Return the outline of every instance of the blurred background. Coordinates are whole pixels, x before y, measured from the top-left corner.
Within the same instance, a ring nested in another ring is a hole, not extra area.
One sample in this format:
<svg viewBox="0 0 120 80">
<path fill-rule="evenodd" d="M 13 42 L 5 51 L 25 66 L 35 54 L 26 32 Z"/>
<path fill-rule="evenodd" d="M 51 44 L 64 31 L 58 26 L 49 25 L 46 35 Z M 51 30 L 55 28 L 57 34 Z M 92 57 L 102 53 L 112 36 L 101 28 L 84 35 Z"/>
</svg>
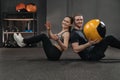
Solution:
<svg viewBox="0 0 120 80">
<path fill-rule="evenodd" d="M 53 25 L 54 25 L 56 30 L 58 30 L 58 28 L 60 25 L 60 23 L 64 16 L 68 15 L 72 16 L 76 14 L 80 14 L 79 13 L 83 15 L 84 17 L 84 24 L 91 19 L 98 18 L 103 21 L 106 25 L 107 31 L 107 35 L 110 34 L 108 35 L 113 35 L 120 39 L 119 33 L 120 27 L 120 15 L 119 17 L 120 11 L 120 1 L 118 0 L 47 0 L 47 20 L 48 20 L 52 21 Z"/>
<path fill-rule="evenodd" d="M 104 22 L 106 25 L 107 31 L 107 35 L 113 35 L 119 39 L 120 39 L 119 33 L 120 27 L 120 15 L 119 17 L 120 11 L 120 0 L 10 0 L 12 1 L 6 0 L 0 0 L 1 5 L 0 6 L 0 39 L 0 44 L 2 41 L 2 29 L 4 25 L 3 26 L 3 22 L 2 24 L 3 19 L 2 17 L 4 12 L 15 12 L 15 8 L 18 3 L 22 2 L 26 4 L 28 3 L 32 3 L 36 4 L 37 8 L 36 15 L 37 22 L 36 27 L 37 31 L 35 31 L 39 34 L 43 31 L 45 31 L 46 30 L 44 26 L 44 25 L 46 21 L 50 21 L 51 22 L 53 27 L 52 29 L 54 29 L 53 32 L 57 32 L 60 31 L 61 27 L 61 22 L 64 17 L 70 15 L 68 16 L 72 16 L 76 14 L 82 14 L 84 17 L 84 24 L 88 21 L 92 19 L 97 18 Z"/>
</svg>

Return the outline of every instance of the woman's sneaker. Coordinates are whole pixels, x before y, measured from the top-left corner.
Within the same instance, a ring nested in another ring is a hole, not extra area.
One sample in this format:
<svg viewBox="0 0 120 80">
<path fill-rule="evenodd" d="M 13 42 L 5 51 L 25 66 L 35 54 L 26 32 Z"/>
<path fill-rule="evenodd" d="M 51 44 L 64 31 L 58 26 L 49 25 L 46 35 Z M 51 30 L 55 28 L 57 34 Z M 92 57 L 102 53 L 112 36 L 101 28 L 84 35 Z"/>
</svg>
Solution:
<svg viewBox="0 0 120 80">
<path fill-rule="evenodd" d="M 17 42 L 18 46 L 23 47 L 27 44 L 23 43 L 23 37 L 19 35 L 18 36 L 15 32 L 13 36 L 15 41 Z"/>
<path fill-rule="evenodd" d="M 21 38 L 23 38 L 22 34 L 20 33 L 17 35 Z"/>
</svg>

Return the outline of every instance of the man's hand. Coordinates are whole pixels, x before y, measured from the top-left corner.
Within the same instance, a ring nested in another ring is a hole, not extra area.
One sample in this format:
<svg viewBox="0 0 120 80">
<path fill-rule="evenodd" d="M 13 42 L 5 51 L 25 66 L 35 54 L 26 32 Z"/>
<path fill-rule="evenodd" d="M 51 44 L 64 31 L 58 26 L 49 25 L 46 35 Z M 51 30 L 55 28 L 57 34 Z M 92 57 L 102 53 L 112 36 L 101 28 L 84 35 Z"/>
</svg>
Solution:
<svg viewBox="0 0 120 80">
<path fill-rule="evenodd" d="M 100 42 L 101 41 L 97 39 L 93 41 L 91 40 L 90 40 L 87 42 L 91 44 L 89 45 L 93 45 L 96 44 Z"/>
</svg>

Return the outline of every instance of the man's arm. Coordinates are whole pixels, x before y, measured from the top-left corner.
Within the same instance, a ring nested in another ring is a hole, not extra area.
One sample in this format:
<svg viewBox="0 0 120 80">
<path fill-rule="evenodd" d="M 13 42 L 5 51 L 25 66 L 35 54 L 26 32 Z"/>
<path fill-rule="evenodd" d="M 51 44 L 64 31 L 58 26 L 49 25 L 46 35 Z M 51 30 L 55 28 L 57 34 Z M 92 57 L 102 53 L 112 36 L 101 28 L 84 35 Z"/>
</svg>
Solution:
<svg viewBox="0 0 120 80">
<path fill-rule="evenodd" d="M 72 43 L 72 47 L 74 52 L 77 53 L 82 51 L 88 47 L 92 45 L 89 43 L 89 42 L 81 45 L 80 46 L 78 42 L 74 42 L 76 43 Z"/>
<path fill-rule="evenodd" d="M 93 41 L 89 41 L 86 43 L 81 45 L 80 46 L 78 42 L 76 42 L 72 43 L 72 45 L 73 51 L 77 53 L 82 51 L 87 48 L 95 44 L 99 43 L 99 40 L 95 40 Z"/>
</svg>

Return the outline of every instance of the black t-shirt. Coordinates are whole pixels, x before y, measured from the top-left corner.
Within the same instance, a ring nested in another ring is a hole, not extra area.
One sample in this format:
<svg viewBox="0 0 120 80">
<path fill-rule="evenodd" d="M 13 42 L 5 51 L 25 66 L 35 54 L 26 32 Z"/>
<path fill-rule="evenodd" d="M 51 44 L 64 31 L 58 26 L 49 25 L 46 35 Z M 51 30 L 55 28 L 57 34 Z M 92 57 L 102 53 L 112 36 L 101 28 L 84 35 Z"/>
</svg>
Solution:
<svg viewBox="0 0 120 80">
<path fill-rule="evenodd" d="M 81 45 L 84 44 L 88 42 L 82 30 L 78 30 L 74 29 L 71 31 L 70 42 L 73 43 L 78 42 L 80 46 Z M 84 54 L 82 55 L 88 54 L 94 47 L 95 46 L 91 46 L 89 47 L 84 50 L 80 52 L 77 53 L 82 53 Z M 80 54 L 80 55 L 81 55 L 82 54 Z"/>
<path fill-rule="evenodd" d="M 71 31 L 70 41 L 71 43 L 78 42 L 80 44 L 78 45 L 85 44 L 87 41 L 87 39 L 86 39 L 82 30 L 78 30 L 74 29 Z"/>
<path fill-rule="evenodd" d="M 78 52 L 78 55 L 84 60 L 98 60 L 104 57 L 105 55 L 101 53 L 101 54 L 94 52 L 95 46 L 96 45 L 93 45 L 89 47 L 80 52 Z M 70 39 L 71 43 L 73 43 L 78 42 L 80 46 L 81 45 L 84 44 L 88 42 L 85 37 L 83 31 L 78 30 L 74 29 L 71 31 L 71 34 Z"/>
</svg>

